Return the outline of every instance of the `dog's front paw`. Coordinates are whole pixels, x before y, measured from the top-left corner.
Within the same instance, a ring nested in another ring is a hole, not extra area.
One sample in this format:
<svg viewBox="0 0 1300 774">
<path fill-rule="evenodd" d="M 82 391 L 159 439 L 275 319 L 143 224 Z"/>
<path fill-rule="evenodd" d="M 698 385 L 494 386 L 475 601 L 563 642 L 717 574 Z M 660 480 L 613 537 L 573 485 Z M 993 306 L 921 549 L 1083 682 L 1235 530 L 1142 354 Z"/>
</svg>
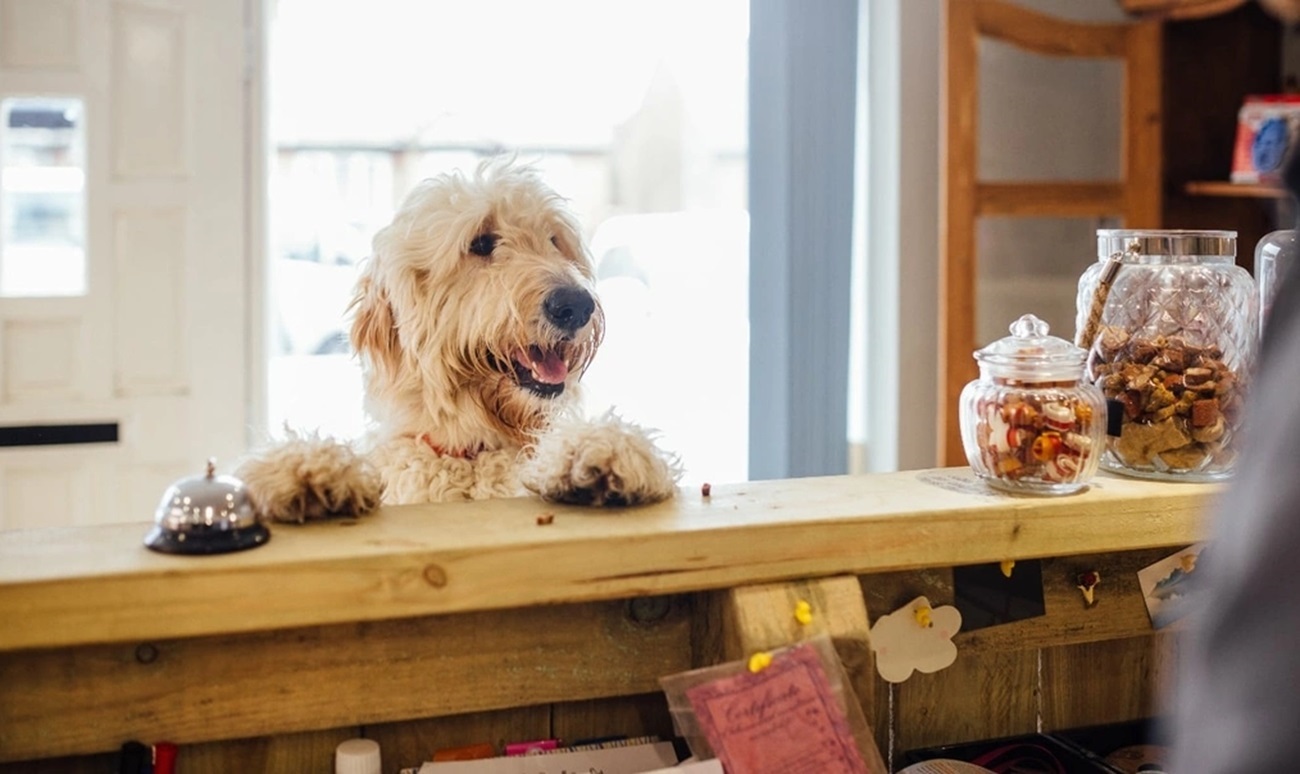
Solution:
<svg viewBox="0 0 1300 774">
<path fill-rule="evenodd" d="M 250 498 L 261 514 L 275 522 L 300 522 L 330 517 L 365 515 L 377 507 L 383 493 L 383 483 L 377 471 L 347 444 L 329 439 L 290 433 L 287 439 L 243 461 L 235 474 L 246 483 Z"/>
<path fill-rule="evenodd" d="M 677 459 L 660 450 L 646 431 L 611 414 L 595 421 L 557 420 L 535 445 L 520 474 L 524 486 L 547 500 L 574 504 L 600 506 L 621 506 L 657 502 L 673 496 L 681 472 Z"/>
</svg>

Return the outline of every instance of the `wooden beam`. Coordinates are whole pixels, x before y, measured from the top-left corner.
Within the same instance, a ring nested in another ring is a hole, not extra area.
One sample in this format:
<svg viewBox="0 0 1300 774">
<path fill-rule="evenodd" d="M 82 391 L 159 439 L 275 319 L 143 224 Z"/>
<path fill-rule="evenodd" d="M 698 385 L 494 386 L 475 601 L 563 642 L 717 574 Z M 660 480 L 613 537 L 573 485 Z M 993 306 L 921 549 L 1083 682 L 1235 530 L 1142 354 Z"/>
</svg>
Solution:
<svg viewBox="0 0 1300 774">
<path fill-rule="evenodd" d="M 166 739 L 181 743 L 241 738 L 658 691 L 660 676 L 690 669 L 690 613 L 682 600 L 665 599 L 650 620 L 635 620 L 625 603 L 608 602 L 298 629 L 266 633 L 10 653 L 0 659 L 0 761 L 112 750 L 128 739 Z"/>
<path fill-rule="evenodd" d="M 978 184 L 976 197 L 978 202 L 977 215 L 985 216 L 1101 217 L 1118 215 L 1124 211 L 1125 189 L 1120 183 L 1099 182 L 998 182 Z"/>
<path fill-rule="evenodd" d="M 1101 476 L 1088 491 L 1073 496 L 1034 498 L 998 494 L 964 468 L 715 485 L 709 498 L 684 490 L 675 500 L 646 508 L 616 510 L 552 507 L 530 498 L 387 508 L 349 527 L 336 522 L 276 528 L 268 545 L 240 554 L 193 558 L 154 554 L 139 544 L 148 524 L 0 532 L 0 651 L 236 633 L 697 591 L 787 580 L 1039 557 L 1120 551 L 1196 542 L 1204 535 L 1203 510 L 1219 486 Z M 553 524 L 538 527 L 535 517 L 544 510 L 554 514 Z"/>
<path fill-rule="evenodd" d="M 980 35 L 1003 41 L 1035 53 L 1058 56 L 1096 58 L 1122 58 L 1125 54 L 1127 24 L 1092 24 L 1066 21 L 999 0 L 965 0 L 975 6 L 975 21 Z"/>
<path fill-rule="evenodd" d="M 973 0 L 949 0 L 946 6 L 942 95 L 943 113 L 943 154 L 941 166 L 942 199 L 940 217 L 941 243 L 939 289 L 939 370 L 938 445 L 940 463 L 946 465 L 966 464 L 957 417 L 961 390 L 977 373 L 973 354 L 975 343 L 976 234 L 978 161 L 978 37 L 975 26 L 976 4 Z"/>
<path fill-rule="evenodd" d="M 715 636 L 705 639 L 705 646 L 714 650 L 696 660 L 707 662 L 741 661 L 760 651 L 768 651 L 824 635 L 831 637 L 857 701 L 882 750 L 888 749 L 888 708 L 878 708 L 875 703 L 877 683 L 865 603 L 859 580 L 851 575 L 827 578 L 728 589 L 711 594 L 708 611 L 697 619 L 697 628 L 701 623 L 718 627 Z M 805 624 L 796 619 L 794 612 L 801 601 L 809 604 L 812 619 Z"/>
</svg>

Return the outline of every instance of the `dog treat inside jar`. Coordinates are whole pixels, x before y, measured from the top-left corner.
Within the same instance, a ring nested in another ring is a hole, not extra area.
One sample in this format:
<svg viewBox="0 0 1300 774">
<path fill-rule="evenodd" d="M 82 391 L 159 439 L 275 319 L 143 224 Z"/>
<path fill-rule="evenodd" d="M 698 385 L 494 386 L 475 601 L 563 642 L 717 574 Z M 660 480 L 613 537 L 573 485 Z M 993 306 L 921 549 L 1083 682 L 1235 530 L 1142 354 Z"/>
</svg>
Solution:
<svg viewBox="0 0 1300 774">
<path fill-rule="evenodd" d="M 1082 379 L 1086 351 L 1050 334 L 1048 324 L 1032 315 L 1025 315 L 1010 326 L 1011 336 L 995 342 L 973 354 L 980 367 L 980 378 L 964 387 L 960 400 L 960 420 L 964 447 L 973 472 L 993 486 L 1013 492 L 1048 494 L 1067 494 L 1084 489 L 1095 474 L 1104 439 L 1105 421 L 1104 403 L 1100 391 Z"/>
<path fill-rule="evenodd" d="M 1243 400 L 1257 347 L 1258 315 L 1254 283 L 1249 274 L 1235 264 L 1236 234 L 1230 231 L 1163 231 L 1099 230 L 1097 262 L 1084 273 L 1079 284 L 1076 344 L 1089 350 L 1086 376 L 1104 392 L 1109 414 L 1107 448 L 1101 463 L 1108 470 L 1140 477 L 1170 480 L 1211 481 L 1230 476 L 1237 455 Z"/>
</svg>

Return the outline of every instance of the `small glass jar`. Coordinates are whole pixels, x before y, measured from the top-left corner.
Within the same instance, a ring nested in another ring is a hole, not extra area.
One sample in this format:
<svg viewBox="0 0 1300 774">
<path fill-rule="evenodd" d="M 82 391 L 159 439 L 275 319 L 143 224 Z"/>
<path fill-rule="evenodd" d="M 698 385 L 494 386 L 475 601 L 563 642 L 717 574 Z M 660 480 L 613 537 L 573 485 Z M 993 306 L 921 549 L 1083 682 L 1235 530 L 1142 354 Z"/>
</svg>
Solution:
<svg viewBox="0 0 1300 774">
<path fill-rule="evenodd" d="M 1255 258 L 1255 273 L 1258 291 L 1261 336 L 1267 321 L 1277 289 L 1283 277 L 1295 260 L 1296 253 L 1300 249 L 1295 230 L 1279 230 L 1268 234 L 1260 240 L 1256 247 Z"/>
<path fill-rule="evenodd" d="M 1089 350 L 1086 377 L 1101 389 L 1108 403 L 1108 442 L 1101 466 L 1117 473 L 1164 480 L 1213 481 L 1230 476 L 1237 456 L 1244 395 L 1256 354 L 1259 325 L 1255 284 L 1249 273 L 1235 264 L 1236 232 L 1227 231 L 1098 230 L 1098 262 L 1087 269 L 1079 281 L 1076 344 Z"/>
<path fill-rule="evenodd" d="M 979 364 L 980 378 L 967 384 L 961 395 L 959 411 L 964 449 L 974 473 L 992 486 L 1011 492 L 1055 495 L 1073 493 L 1086 487 L 1095 475 L 1104 441 L 1105 417 L 1103 395 L 1082 377 L 1087 352 L 1049 333 L 1049 325 L 1033 315 L 1024 315 L 1009 327 L 1012 335 L 973 353 Z"/>
</svg>

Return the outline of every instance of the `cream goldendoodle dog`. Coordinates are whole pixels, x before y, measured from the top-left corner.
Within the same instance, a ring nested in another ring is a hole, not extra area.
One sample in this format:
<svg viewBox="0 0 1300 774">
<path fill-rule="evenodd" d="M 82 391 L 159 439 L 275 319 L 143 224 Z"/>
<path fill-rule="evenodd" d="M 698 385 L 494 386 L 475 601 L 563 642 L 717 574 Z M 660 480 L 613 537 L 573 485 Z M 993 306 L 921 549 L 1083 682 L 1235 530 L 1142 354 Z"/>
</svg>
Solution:
<svg viewBox="0 0 1300 774">
<path fill-rule="evenodd" d="M 262 511 L 277 521 L 299 521 L 322 516 L 365 513 L 379 503 L 419 503 L 523 495 L 529 490 L 551 500 L 594 505 L 638 504 L 672 497 L 679 473 L 675 459 L 657 448 L 646 433 L 610 414 L 594 421 L 580 418 L 578 382 L 601 342 L 604 316 L 594 292 L 594 270 L 578 228 L 559 197 L 530 169 L 505 162 L 488 162 L 472 176 L 448 175 L 425 181 L 410 193 L 390 224 L 375 235 L 372 254 L 357 284 L 351 339 L 365 370 L 367 410 L 374 427 L 357 445 L 298 434 L 244 462 L 239 472 Z"/>
</svg>

